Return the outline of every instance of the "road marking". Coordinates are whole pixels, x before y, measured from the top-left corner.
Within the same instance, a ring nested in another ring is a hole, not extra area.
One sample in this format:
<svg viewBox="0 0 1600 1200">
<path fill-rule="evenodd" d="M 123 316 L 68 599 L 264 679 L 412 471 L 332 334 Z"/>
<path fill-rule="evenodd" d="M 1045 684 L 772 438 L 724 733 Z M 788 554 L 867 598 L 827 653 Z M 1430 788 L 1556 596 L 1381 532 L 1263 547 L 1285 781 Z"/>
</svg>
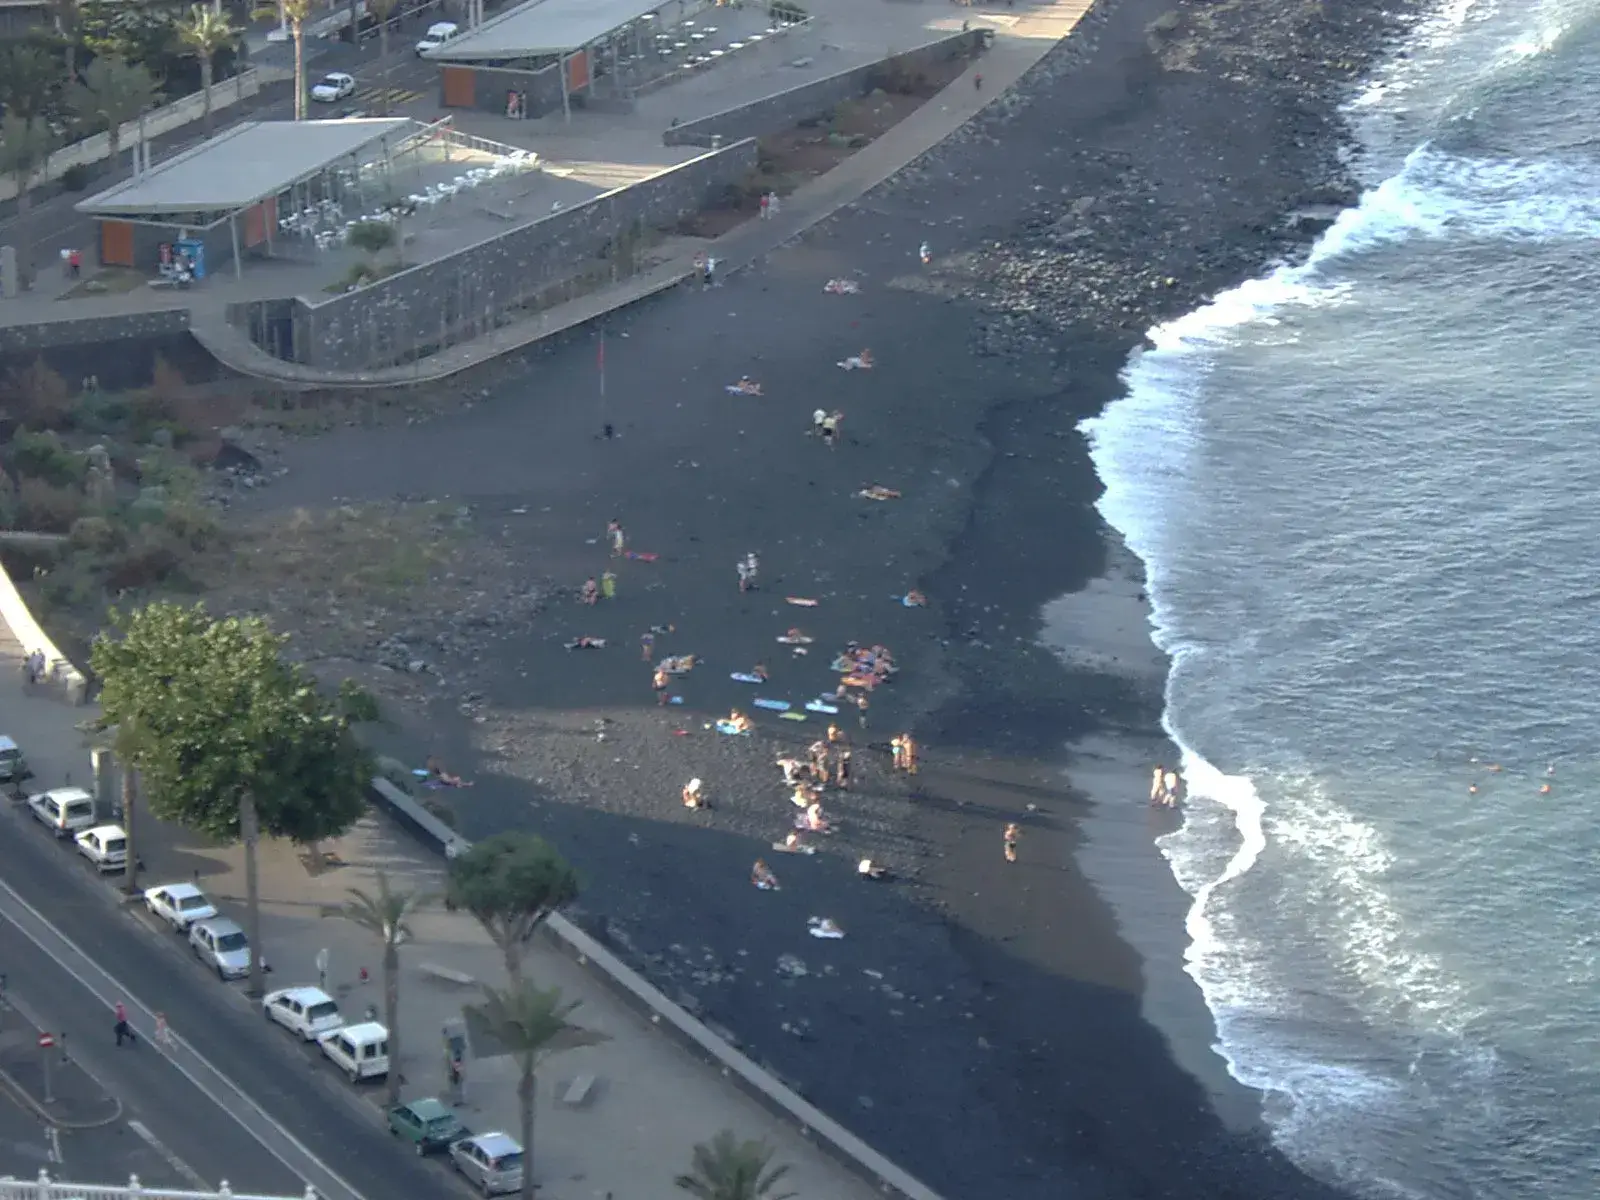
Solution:
<svg viewBox="0 0 1600 1200">
<path fill-rule="evenodd" d="M 130 1130 L 146 1142 L 181 1176 L 198 1190 L 204 1192 L 209 1192 L 213 1190 L 204 1178 L 164 1144 L 142 1122 L 130 1119 L 127 1123 Z"/>
<path fill-rule="evenodd" d="M 64 1162 L 60 1144 L 59 1129 L 51 1125 L 48 1129 L 48 1139 L 50 1143 L 50 1161 L 59 1164 Z"/>
<path fill-rule="evenodd" d="M 325 1200 L 364 1200 L 363 1196 L 271 1116 L 248 1095 L 175 1033 L 171 1045 L 157 1048 L 200 1092 L 228 1113 L 265 1148 L 312 1187 Z M 0 914 L 109 1009 L 119 1000 L 153 1027 L 154 1012 L 96 963 L 21 896 L 10 884 L 0 879 Z"/>
</svg>

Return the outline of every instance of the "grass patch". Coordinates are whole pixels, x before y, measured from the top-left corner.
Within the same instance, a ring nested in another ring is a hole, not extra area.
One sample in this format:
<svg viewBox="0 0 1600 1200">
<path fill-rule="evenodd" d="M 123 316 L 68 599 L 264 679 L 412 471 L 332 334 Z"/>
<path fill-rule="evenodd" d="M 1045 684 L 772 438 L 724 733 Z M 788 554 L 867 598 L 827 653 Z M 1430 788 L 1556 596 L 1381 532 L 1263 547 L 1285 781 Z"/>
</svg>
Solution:
<svg viewBox="0 0 1600 1200">
<path fill-rule="evenodd" d="M 138 271 L 126 268 L 106 268 L 89 277 L 81 279 L 57 299 L 62 301 L 97 296 L 126 294 L 144 287 L 147 276 Z"/>
</svg>

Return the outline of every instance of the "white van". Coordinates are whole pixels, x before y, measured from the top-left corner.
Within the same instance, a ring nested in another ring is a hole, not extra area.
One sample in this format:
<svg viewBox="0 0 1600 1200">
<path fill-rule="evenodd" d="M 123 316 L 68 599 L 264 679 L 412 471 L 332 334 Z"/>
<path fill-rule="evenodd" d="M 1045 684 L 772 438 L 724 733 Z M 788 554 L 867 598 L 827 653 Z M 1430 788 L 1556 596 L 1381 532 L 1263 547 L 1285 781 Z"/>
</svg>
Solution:
<svg viewBox="0 0 1600 1200">
<path fill-rule="evenodd" d="M 388 1030 L 383 1024 L 376 1022 L 363 1022 L 321 1034 L 317 1040 L 323 1054 L 344 1072 L 352 1084 L 362 1079 L 385 1076 L 389 1071 Z"/>
<path fill-rule="evenodd" d="M 422 39 L 416 43 L 415 51 L 419 57 L 440 48 L 457 37 L 461 31 L 455 22 L 436 22 L 428 28 Z"/>
<path fill-rule="evenodd" d="M 78 851 L 102 873 L 125 870 L 127 857 L 127 838 L 123 827 L 112 824 L 94 827 L 79 833 L 75 839 Z"/>
<path fill-rule="evenodd" d="M 65 839 L 94 827 L 97 822 L 94 797 L 82 788 L 67 787 L 54 789 L 29 797 L 27 804 L 32 815 L 53 832 L 58 839 Z"/>
</svg>

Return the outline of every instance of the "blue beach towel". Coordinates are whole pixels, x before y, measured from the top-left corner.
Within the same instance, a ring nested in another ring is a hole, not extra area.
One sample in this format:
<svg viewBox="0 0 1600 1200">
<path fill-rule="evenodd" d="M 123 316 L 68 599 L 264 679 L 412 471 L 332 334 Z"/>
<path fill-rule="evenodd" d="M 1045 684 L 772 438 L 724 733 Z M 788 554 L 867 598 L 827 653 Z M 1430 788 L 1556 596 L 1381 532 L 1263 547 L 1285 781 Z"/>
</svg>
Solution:
<svg viewBox="0 0 1600 1200">
<path fill-rule="evenodd" d="M 748 736 L 748 731 L 742 731 L 733 726 L 730 722 L 724 721 L 718 721 L 715 726 L 718 732 L 725 735 L 735 736 L 740 735 Z"/>
<path fill-rule="evenodd" d="M 779 712 L 786 712 L 792 707 L 788 701 L 758 698 L 753 701 L 754 706 L 764 709 Z"/>
</svg>

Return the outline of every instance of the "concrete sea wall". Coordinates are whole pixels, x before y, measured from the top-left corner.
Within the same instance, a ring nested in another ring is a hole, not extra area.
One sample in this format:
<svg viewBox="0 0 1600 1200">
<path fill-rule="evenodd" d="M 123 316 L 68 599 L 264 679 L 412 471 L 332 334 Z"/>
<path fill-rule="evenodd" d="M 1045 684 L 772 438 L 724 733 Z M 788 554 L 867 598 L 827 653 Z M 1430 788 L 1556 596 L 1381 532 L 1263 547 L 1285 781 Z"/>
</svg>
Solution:
<svg viewBox="0 0 1600 1200">
<path fill-rule="evenodd" d="M 618 241 L 652 228 L 666 228 L 715 202 L 725 189 L 742 181 L 757 165 L 756 142 L 746 141 L 703 155 L 639 183 L 602 194 L 582 204 L 500 234 L 443 259 L 414 267 L 352 292 L 316 304 L 300 297 L 292 314 L 292 360 L 322 369 L 361 370 L 394 364 L 456 339 L 462 330 L 484 330 L 549 287 L 603 264 L 608 256 L 619 252 Z"/>
</svg>

